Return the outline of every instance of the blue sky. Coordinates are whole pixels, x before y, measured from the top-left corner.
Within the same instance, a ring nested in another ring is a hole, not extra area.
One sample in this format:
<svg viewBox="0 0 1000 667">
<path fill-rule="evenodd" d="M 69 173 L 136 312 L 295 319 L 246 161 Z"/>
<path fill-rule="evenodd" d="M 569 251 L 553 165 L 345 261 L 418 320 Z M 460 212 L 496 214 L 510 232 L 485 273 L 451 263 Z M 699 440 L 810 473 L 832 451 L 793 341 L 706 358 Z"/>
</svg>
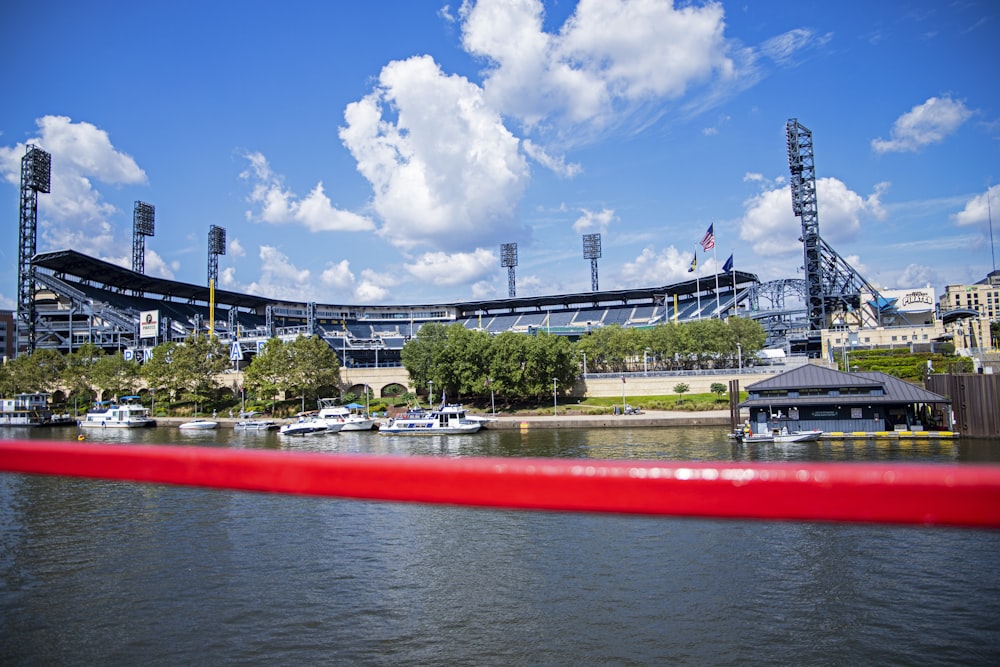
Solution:
<svg viewBox="0 0 1000 667">
<path fill-rule="evenodd" d="M 975 282 L 993 269 L 988 210 L 996 209 L 1000 239 L 1000 5 L 987 1 L 670 3 L 655 0 L 422 2 L 40 2 L 0 6 L 3 103 L 0 107 L 0 211 L 5 211 L 0 256 L 0 307 L 13 308 L 16 300 L 19 169 L 27 142 L 53 153 L 52 194 L 40 195 L 39 251 L 69 248 L 130 266 L 133 201 L 156 205 L 156 235 L 146 240 L 146 273 L 206 285 L 209 225 L 227 228 L 228 250 L 219 260 L 220 287 L 282 299 L 337 304 L 435 303 L 507 296 L 507 273 L 498 260 L 500 243 L 518 243 L 517 296 L 590 291 L 590 264 L 582 255 L 582 234 L 601 233 L 600 289 L 656 286 L 686 279 L 696 249 L 700 275 L 710 275 L 734 252 L 736 268 L 770 279 L 801 276 L 800 222 L 791 214 L 784 126 L 793 117 L 814 132 L 820 234 L 877 287 L 900 288 Z M 697 242 L 714 222 L 717 254 L 701 252 Z"/>
</svg>

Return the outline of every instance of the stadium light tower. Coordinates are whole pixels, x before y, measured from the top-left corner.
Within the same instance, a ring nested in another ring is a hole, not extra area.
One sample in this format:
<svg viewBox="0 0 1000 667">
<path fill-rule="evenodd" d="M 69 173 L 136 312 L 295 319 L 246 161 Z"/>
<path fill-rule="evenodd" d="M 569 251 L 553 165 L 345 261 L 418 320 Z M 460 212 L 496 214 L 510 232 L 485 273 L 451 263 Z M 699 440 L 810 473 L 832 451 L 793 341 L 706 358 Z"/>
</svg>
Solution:
<svg viewBox="0 0 1000 667">
<path fill-rule="evenodd" d="M 132 270 L 140 274 L 144 273 L 145 236 L 154 236 L 155 226 L 155 206 L 144 202 L 134 201 L 133 226 Z"/>
<path fill-rule="evenodd" d="M 518 264 L 517 247 L 517 243 L 506 243 L 501 245 L 501 266 L 508 268 L 508 294 L 510 298 L 516 297 L 515 272 L 515 268 Z"/>
<path fill-rule="evenodd" d="M 51 184 L 51 155 L 33 145 L 28 145 L 21 163 L 20 207 L 19 211 L 18 310 L 19 330 L 23 331 L 26 342 L 26 352 L 31 353 L 35 347 L 35 274 L 32 259 L 36 252 L 38 207 L 37 193 L 49 193 Z M 17 348 L 19 352 L 21 336 L 19 332 Z"/>
<path fill-rule="evenodd" d="M 592 291 L 598 291 L 598 270 L 597 259 L 601 257 L 601 236 L 598 232 L 597 234 L 587 234 L 583 235 L 583 255 L 585 259 L 590 259 L 591 263 L 591 273 Z"/>
<path fill-rule="evenodd" d="M 226 254 L 226 229 L 215 225 L 211 225 L 209 233 L 208 240 L 208 275 L 207 275 L 209 286 L 214 286 L 218 281 L 218 256 Z"/>
</svg>

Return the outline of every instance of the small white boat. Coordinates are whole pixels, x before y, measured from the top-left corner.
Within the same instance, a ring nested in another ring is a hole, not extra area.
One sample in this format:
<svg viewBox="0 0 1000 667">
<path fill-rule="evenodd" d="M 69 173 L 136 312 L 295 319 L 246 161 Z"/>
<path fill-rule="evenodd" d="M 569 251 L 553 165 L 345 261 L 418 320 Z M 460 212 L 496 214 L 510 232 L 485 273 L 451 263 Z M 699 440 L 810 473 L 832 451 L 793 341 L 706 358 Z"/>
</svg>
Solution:
<svg viewBox="0 0 1000 667">
<path fill-rule="evenodd" d="M 85 428 L 136 428 L 156 426 L 156 421 L 151 418 L 149 409 L 137 403 L 130 401 L 137 401 L 139 396 L 128 396 L 120 398 L 124 403 L 110 403 L 106 408 L 89 411 L 84 420 L 79 421 L 79 426 Z"/>
<path fill-rule="evenodd" d="M 480 421 L 468 418 L 464 409 L 459 405 L 443 405 L 436 410 L 429 412 L 421 410 L 408 412 L 404 415 L 391 419 L 379 428 L 379 433 L 386 435 L 441 435 L 474 433 L 480 430 L 484 424 Z"/>
<path fill-rule="evenodd" d="M 279 427 L 279 435 L 303 435 L 317 433 L 335 432 L 340 430 L 339 425 L 335 425 L 332 431 L 326 421 L 314 416 L 307 417 L 300 417 L 297 421 L 284 424 Z"/>
<path fill-rule="evenodd" d="M 319 400 L 319 407 L 318 418 L 326 421 L 328 426 L 335 427 L 339 425 L 338 431 L 361 431 L 372 430 L 375 426 L 375 420 L 369 416 L 359 413 L 364 408 L 360 404 L 352 403 L 345 406 L 338 406 L 334 404 L 336 399 L 323 398 Z"/>
<path fill-rule="evenodd" d="M 208 430 L 217 428 L 218 423 L 214 421 L 205 419 L 196 419 L 182 424 L 177 428 L 184 430 Z"/>
<path fill-rule="evenodd" d="M 784 427 L 781 431 L 773 435 L 773 441 L 776 443 L 791 443 L 815 441 L 819 440 L 824 432 L 819 430 L 807 431 L 799 431 L 789 432 Z"/>
<path fill-rule="evenodd" d="M 274 430 L 279 428 L 279 425 L 274 420 L 258 419 L 250 419 L 236 422 L 234 425 L 234 430 L 251 431 L 259 431 Z"/>
<path fill-rule="evenodd" d="M 263 414 L 255 411 L 241 411 L 239 414 L 239 420 L 234 425 L 234 429 L 241 431 L 262 431 L 275 430 L 280 427 L 276 421 L 268 419 L 257 419 Z"/>
</svg>

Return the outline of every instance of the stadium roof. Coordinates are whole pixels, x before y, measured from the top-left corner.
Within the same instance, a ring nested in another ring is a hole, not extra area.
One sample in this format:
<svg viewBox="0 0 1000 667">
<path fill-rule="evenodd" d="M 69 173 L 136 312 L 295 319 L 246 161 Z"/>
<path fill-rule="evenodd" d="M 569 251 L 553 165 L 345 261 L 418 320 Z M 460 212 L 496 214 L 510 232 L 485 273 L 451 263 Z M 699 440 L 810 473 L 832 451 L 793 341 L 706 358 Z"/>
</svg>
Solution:
<svg viewBox="0 0 1000 667">
<path fill-rule="evenodd" d="M 656 287 L 529 297 L 517 297 L 502 299 L 463 302 L 450 304 L 466 314 L 473 314 L 480 311 L 485 312 L 534 308 L 540 310 L 545 307 L 556 306 L 568 307 L 583 304 L 593 305 L 616 303 L 627 304 L 631 302 L 649 301 L 659 298 L 671 297 L 676 294 L 680 297 L 695 295 L 700 290 L 714 287 L 715 283 L 714 279 L 694 279 L 669 285 Z M 735 271 L 736 286 L 759 282 L 757 274 Z M 733 280 L 733 274 L 719 274 L 719 287 L 731 287 Z"/>
<path fill-rule="evenodd" d="M 210 302 L 210 288 L 145 275 L 106 261 L 94 258 L 73 250 L 62 250 L 36 254 L 31 261 L 35 266 L 47 269 L 60 276 L 69 275 L 88 283 L 125 293 L 137 290 L 171 299 Z M 274 300 L 239 293 L 216 289 L 215 298 L 218 303 L 254 309 L 265 306 Z"/>
<path fill-rule="evenodd" d="M 84 282 L 122 293 L 138 290 L 147 295 L 160 295 L 166 299 L 209 302 L 210 295 L 208 287 L 148 276 L 109 262 L 91 257 L 74 250 L 61 250 L 36 254 L 31 261 L 34 265 L 51 271 L 60 277 L 72 276 Z M 648 302 L 665 299 L 676 295 L 685 297 L 715 286 L 714 277 L 710 279 L 694 279 L 667 286 L 570 294 L 469 301 L 446 304 L 407 304 L 401 308 L 426 308 L 432 305 L 455 308 L 462 315 L 502 311 L 535 310 L 556 306 L 568 308 L 585 304 L 595 306 L 602 304 Z M 215 289 L 216 303 L 258 310 L 270 304 L 287 304 L 292 302 Z M 758 282 L 756 274 L 734 271 L 737 286 Z M 719 287 L 731 287 L 734 274 L 719 274 Z M 353 307 L 387 307 L 378 303 L 365 306 L 357 305 Z M 320 304 L 344 306 L 349 304 Z"/>
</svg>

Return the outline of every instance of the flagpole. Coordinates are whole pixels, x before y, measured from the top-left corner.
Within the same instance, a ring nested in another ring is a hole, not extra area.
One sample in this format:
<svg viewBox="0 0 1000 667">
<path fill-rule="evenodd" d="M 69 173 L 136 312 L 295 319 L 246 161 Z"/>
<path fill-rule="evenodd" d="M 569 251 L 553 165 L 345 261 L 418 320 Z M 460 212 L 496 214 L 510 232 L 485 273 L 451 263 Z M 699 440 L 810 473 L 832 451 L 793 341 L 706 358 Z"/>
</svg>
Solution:
<svg viewBox="0 0 1000 667">
<path fill-rule="evenodd" d="M 731 265 L 732 286 L 733 296 L 733 314 L 738 316 L 737 303 L 737 293 L 735 271 L 735 255 L 734 250 L 731 254 L 732 263 L 731 261 Z"/>
<path fill-rule="evenodd" d="M 713 244 L 713 260 L 715 267 L 715 289 L 717 305 L 716 316 L 721 320 L 721 308 L 719 292 L 719 267 L 717 261 L 717 244 Z"/>
<path fill-rule="evenodd" d="M 701 311 L 700 283 L 700 276 L 696 268 L 696 289 L 698 312 L 698 319 L 700 320 L 702 316 Z M 695 256 L 697 259 L 697 249 L 695 252 Z"/>
</svg>

